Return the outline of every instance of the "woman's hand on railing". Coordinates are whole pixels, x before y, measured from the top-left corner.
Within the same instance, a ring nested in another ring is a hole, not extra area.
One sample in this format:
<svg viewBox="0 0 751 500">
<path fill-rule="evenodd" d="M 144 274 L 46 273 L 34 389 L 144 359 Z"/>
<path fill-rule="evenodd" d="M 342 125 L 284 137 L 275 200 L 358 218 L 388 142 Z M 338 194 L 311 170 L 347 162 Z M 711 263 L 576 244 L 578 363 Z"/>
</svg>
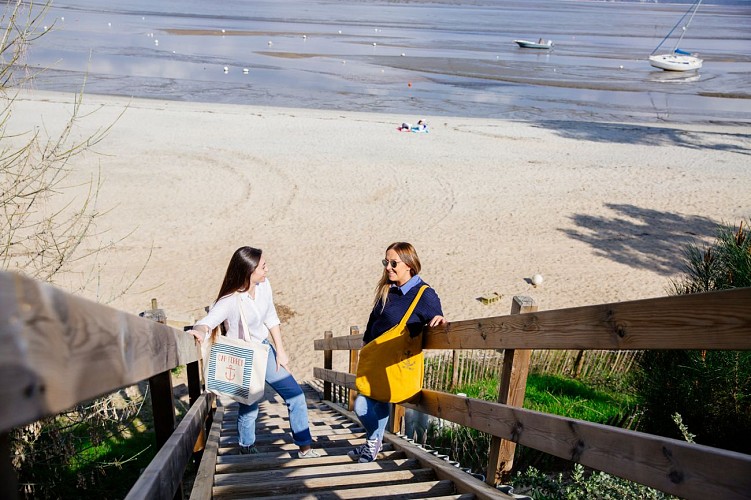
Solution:
<svg viewBox="0 0 751 500">
<path fill-rule="evenodd" d="M 209 334 L 208 326 L 206 332 L 201 329 L 196 329 L 195 327 L 191 329 L 186 332 L 189 333 L 193 335 L 199 343 L 201 343 L 206 339 L 208 332 Z M 202 325 L 196 325 L 199 326 L 204 326 Z"/>
<path fill-rule="evenodd" d="M 445 324 L 447 322 L 445 318 L 443 316 L 437 315 L 436 316 L 432 318 L 428 324 L 428 326 L 433 327 Z"/>
<path fill-rule="evenodd" d="M 192 334 L 200 344 L 204 341 L 205 333 L 197 330 L 191 329 L 192 330 L 188 330 L 188 333 Z"/>
</svg>

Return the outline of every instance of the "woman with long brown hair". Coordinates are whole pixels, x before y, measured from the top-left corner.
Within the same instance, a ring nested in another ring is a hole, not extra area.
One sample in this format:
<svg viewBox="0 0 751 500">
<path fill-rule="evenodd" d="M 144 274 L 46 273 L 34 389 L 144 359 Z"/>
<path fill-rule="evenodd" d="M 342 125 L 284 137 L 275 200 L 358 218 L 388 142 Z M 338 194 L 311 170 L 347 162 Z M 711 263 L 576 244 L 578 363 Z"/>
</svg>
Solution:
<svg viewBox="0 0 751 500">
<path fill-rule="evenodd" d="M 284 399 L 288 408 L 293 440 L 300 448 L 298 458 L 312 458 L 320 456 L 311 446 L 312 440 L 308 422 L 307 405 L 302 389 L 287 369 L 289 359 L 283 344 L 279 320 L 273 301 L 271 285 L 267 279 L 267 265 L 260 249 L 246 246 L 236 250 L 231 258 L 216 300 L 206 317 L 197 322 L 190 332 L 201 342 L 207 341 L 212 331 L 220 324 L 224 323 L 227 337 L 237 339 L 253 339 L 270 345 L 265 381 Z M 241 454 L 259 453 L 255 446 L 255 424 L 258 413 L 258 402 L 251 405 L 239 403 L 237 422 Z M 243 331 L 240 306 L 247 321 L 248 332 Z M 268 342 L 269 335 L 273 340 L 273 346 Z"/>
</svg>

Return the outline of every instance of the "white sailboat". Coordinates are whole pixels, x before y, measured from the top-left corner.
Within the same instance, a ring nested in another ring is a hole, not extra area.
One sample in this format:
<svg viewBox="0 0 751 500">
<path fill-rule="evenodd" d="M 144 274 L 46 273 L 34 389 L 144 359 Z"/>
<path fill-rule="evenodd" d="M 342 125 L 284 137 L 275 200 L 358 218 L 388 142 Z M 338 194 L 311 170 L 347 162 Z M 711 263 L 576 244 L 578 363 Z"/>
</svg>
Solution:
<svg viewBox="0 0 751 500">
<path fill-rule="evenodd" d="M 694 71 L 702 68 L 703 60 L 695 54 L 682 50 L 678 48 L 702 0 L 697 0 L 681 18 L 678 22 L 654 50 L 649 57 L 650 64 L 654 67 L 668 71 Z M 663 54 L 655 54 L 676 29 L 690 13 L 691 14 L 685 26 L 682 26 L 682 32 L 672 52 Z"/>
</svg>

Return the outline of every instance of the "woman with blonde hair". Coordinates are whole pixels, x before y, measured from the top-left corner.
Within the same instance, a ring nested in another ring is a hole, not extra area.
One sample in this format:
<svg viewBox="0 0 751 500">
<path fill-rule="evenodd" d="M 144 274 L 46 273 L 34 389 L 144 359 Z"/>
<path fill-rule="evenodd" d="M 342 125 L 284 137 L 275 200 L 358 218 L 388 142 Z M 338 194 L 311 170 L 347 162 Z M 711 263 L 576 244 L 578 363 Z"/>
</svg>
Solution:
<svg viewBox="0 0 751 500">
<path fill-rule="evenodd" d="M 406 323 L 411 337 L 419 335 L 426 326 L 437 326 L 445 323 L 439 297 L 420 277 L 421 263 L 413 246 L 406 242 L 395 242 L 388 246 L 382 263 L 384 270 L 377 286 L 373 306 L 364 335 L 363 341 L 366 345 L 400 323 L 422 288 L 422 293 Z M 354 407 L 356 413 L 366 431 L 366 443 L 349 452 L 349 457 L 362 463 L 375 461 L 382 447 L 382 442 L 392 403 L 378 401 L 361 394 L 356 399 Z"/>
</svg>

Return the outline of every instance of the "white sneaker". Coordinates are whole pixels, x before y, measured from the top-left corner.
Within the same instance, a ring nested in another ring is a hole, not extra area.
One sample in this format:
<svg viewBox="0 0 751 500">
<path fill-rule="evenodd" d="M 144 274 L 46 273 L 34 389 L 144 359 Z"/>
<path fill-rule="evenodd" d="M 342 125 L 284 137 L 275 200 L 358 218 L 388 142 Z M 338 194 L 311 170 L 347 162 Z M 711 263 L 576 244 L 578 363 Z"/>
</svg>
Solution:
<svg viewBox="0 0 751 500">
<path fill-rule="evenodd" d="M 360 463 L 366 463 L 375 461 L 379 452 L 382 450 L 382 444 L 381 440 L 376 438 L 377 439 L 367 440 L 364 446 L 365 448 L 362 452 L 358 461 Z"/>
<path fill-rule="evenodd" d="M 315 458 L 319 458 L 321 455 L 313 449 L 311 448 L 306 451 L 307 452 L 298 451 L 297 456 L 302 459 Z"/>
</svg>

